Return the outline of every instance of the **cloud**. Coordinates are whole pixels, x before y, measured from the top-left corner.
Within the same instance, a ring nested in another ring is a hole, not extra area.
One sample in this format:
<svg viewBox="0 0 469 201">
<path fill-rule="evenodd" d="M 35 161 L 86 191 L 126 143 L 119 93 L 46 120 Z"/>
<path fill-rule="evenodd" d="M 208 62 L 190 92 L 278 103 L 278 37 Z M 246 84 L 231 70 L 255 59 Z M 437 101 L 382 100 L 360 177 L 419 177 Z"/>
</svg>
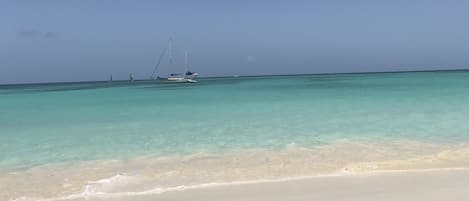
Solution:
<svg viewBox="0 0 469 201">
<path fill-rule="evenodd" d="M 44 38 L 47 38 L 52 39 L 57 38 L 57 34 L 53 32 L 47 32 L 44 34 Z"/>
<path fill-rule="evenodd" d="M 25 30 L 21 31 L 18 32 L 18 36 L 22 38 L 42 38 L 53 39 L 58 37 L 57 33 L 48 31 L 49 32 L 43 32 L 39 30 L 33 29 L 29 30 Z"/>
<path fill-rule="evenodd" d="M 18 36 L 26 38 L 38 37 L 42 35 L 42 32 L 38 31 L 40 30 L 36 30 L 32 29 L 34 30 L 25 30 L 18 32 Z"/>
</svg>

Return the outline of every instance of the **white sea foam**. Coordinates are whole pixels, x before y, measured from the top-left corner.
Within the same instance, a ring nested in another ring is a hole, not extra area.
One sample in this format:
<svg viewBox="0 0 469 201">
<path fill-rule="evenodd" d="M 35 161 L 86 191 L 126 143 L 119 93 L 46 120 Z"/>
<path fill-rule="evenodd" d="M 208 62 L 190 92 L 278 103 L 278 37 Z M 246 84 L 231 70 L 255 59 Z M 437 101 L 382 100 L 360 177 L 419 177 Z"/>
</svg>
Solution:
<svg viewBox="0 0 469 201">
<path fill-rule="evenodd" d="M 31 169 L 23 173 L 19 172 L 13 175 L 0 177 L 0 184 L 4 183 L 13 190 L 24 190 L 16 193 L 15 199 L 7 198 L 13 201 L 27 201 L 31 200 L 46 201 L 71 200 L 90 198 L 145 195 L 199 188 L 265 182 L 274 182 L 319 177 L 344 176 L 351 175 L 411 171 L 428 171 L 466 169 L 469 165 L 469 145 L 449 146 L 411 142 L 396 142 L 375 144 L 367 142 L 340 141 L 336 143 L 315 148 L 294 147 L 297 145 L 289 145 L 283 150 L 276 151 L 258 150 L 224 154 L 197 153 L 192 155 L 158 158 L 140 158 L 128 161 L 108 161 L 89 163 L 70 167 L 64 166 Z M 17 182 L 27 180 L 37 182 L 29 184 Z"/>
<path fill-rule="evenodd" d="M 169 192 L 173 192 L 196 189 L 227 186 L 240 185 L 247 184 L 268 183 L 283 182 L 318 178 L 333 177 L 350 176 L 355 175 L 343 169 L 342 171 L 335 174 L 322 175 L 310 176 L 296 177 L 273 179 L 248 180 L 244 181 L 224 182 L 219 182 L 205 183 L 193 185 L 183 185 L 165 188 L 157 187 L 143 191 L 129 191 L 110 193 L 96 191 L 86 187 L 83 192 L 60 197 L 48 198 L 33 198 L 23 197 L 10 200 L 11 201 L 61 201 L 81 199 L 104 198 L 111 198 L 127 196 L 132 196 L 155 195 Z M 365 173 L 370 175 L 390 173 L 424 172 L 444 171 L 465 170 L 469 170 L 469 167 L 457 167 L 453 168 L 430 168 L 426 169 L 404 170 L 384 170 L 372 171 Z M 106 178 L 98 181 L 92 181 L 88 183 L 111 183 L 117 177 L 121 175 L 117 175 L 110 178 Z"/>
<path fill-rule="evenodd" d="M 84 191 L 79 193 L 59 197 L 51 198 L 33 198 L 23 197 L 10 200 L 12 201 L 49 201 L 72 200 L 82 198 L 93 198 L 97 197 L 104 198 L 116 197 L 125 196 L 135 196 L 144 195 L 159 194 L 168 192 L 181 191 L 193 189 L 205 188 L 214 187 L 235 185 L 250 184 L 261 183 L 290 181 L 306 179 L 314 178 L 327 177 L 334 177 L 343 176 L 346 174 L 338 173 L 336 174 L 321 175 L 313 176 L 295 177 L 287 178 L 271 179 L 249 180 L 244 181 L 222 182 L 203 183 L 194 185 L 183 185 L 171 187 L 164 188 L 158 187 L 151 188 L 150 190 L 140 191 L 133 191 L 117 192 L 111 193 L 98 191 L 94 189 L 92 185 L 86 185 Z M 116 175 L 109 178 L 101 179 L 97 181 L 91 181 L 87 183 L 91 184 L 112 184 L 117 178 L 121 178 L 121 175 Z"/>
</svg>

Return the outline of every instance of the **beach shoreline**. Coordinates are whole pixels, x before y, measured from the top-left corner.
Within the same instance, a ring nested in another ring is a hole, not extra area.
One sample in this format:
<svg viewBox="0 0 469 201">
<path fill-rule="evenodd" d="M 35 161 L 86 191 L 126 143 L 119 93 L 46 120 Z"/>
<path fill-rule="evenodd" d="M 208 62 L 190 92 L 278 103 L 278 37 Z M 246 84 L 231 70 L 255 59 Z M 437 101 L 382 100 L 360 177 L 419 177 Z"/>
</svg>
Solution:
<svg viewBox="0 0 469 201">
<path fill-rule="evenodd" d="M 156 158 L 146 157 L 129 160 L 115 160 L 93 161 L 78 163 L 51 164 L 18 171 L 0 174 L 0 197 L 7 200 L 24 201 L 95 200 L 125 200 L 136 197 L 151 197 L 169 194 L 189 192 L 215 188 L 232 188 L 236 186 L 255 185 L 268 186 L 272 183 L 295 183 L 307 180 L 312 181 L 334 178 L 339 181 L 343 178 L 378 177 L 395 174 L 413 177 L 415 175 L 426 174 L 432 177 L 435 172 L 469 172 L 468 157 L 469 151 L 466 144 L 450 147 L 446 145 L 428 144 L 416 142 L 404 141 L 373 144 L 348 141 L 342 141 L 336 143 L 314 148 L 295 147 L 289 146 L 280 151 L 254 150 L 227 154 L 198 153 L 185 156 Z"/>
<path fill-rule="evenodd" d="M 451 200 L 463 200 L 469 198 L 469 191 L 466 190 L 469 185 L 469 170 L 465 169 L 442 169 L 440 170 L 404 171 L 388 172 L 377 172 L 364 174 L 320 177 L 290 180 L 266 182 L 224 185 L 185 189 L 157 194 L 117 196 L 108 197 L 102 196 L 77 198 L 68 200 L 79 201 L 112 201 L 116 200 L 123 201 L 150 201 L 154 200 L 165 201 L 177 201 L 181 200 L 204 201 L 216 200 L 221 201 L 244 200 L 296 200 L 300 201 L 313 200 L 331 200 L 335 201 L 350 200 L 359 200 L 363 201 L 380 200 L 424 200 L 428 201 Z"/>
</svg>

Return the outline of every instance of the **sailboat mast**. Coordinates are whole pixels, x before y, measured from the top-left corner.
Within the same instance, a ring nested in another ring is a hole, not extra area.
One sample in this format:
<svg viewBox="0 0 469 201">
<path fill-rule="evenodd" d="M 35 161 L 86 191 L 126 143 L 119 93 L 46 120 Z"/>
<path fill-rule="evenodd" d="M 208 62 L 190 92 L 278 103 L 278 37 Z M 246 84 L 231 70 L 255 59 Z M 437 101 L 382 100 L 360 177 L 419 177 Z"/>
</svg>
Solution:
<svg viewBox="0 0 469 201">
<path fill-rule="evenodd" d="M 157 70 L 160 65 L 163 58 L 167 51 L 167 48 L 165 48 L 160 55 L 158 60 L 154 68 L 150 78 L 153 79 L 155 78 L 155 75 Z"/>
<path fill-rule="evenodd" d="M 187 57 L 187 49 L 185 52 L 185 72 L 188 72 Z"/>
<path fill-rule="evenodd" d="M 168 49 L 169 53 L 168 51 L 169 57 L 169 67 L 171 68 L 173 63 L 172 50 L 172 39 L 173 41 L 172 36 L 169 41 L 169 45 Z"/>
</svg>

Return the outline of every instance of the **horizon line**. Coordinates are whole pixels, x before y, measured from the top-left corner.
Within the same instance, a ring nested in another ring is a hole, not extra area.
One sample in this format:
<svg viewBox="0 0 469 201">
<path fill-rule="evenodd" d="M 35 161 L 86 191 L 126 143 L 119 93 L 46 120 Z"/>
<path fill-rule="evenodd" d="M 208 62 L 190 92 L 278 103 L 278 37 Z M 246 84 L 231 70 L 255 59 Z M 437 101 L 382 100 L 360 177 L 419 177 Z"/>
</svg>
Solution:
<svg viewBox="0 0 469 201">
<path fill-rule="evenodd" d="M 469 71 L 469 67 L 464 67 L 466 68 L 445 69 L 420 70 L 407 70 L 385 71 L 374 71 L 352 72 L 342 72 L 334 73 L 330 72 L 322 73 L 305 73 L 283 74 L 269 74 L 247 75 L 239 75 L 235 74 L 231 75 L 215 76 L 204 76 L 198 77 L 202 79 L 209 78 L 233 78 L 252 77 L 250 78 L 257 77 L 266 77 L 289 76 L 294 76 L 317 75 L 329 75 L 352 74 L 364 74 L 397 73 L 401 73 L 424 72 L 433 72 L 456 71 Z M 109 82 L 109 80 L 77 80 L 79 81 L 74 81 L 40 82 L 13 83 L 5 84 L 0 83 L 0 86 L 23 85 L 29 85 L 50 84 L 72 84 L 85 83 L 98 82 L 96 83 L 103 82 Z M 135 79 L 134 82 L 144 81 L 148 81 L 153 79 Z M 119 80 L 112 80 L 114 82 L 130 81 L 126 79 L 121 79 Z"/>
</svg>

